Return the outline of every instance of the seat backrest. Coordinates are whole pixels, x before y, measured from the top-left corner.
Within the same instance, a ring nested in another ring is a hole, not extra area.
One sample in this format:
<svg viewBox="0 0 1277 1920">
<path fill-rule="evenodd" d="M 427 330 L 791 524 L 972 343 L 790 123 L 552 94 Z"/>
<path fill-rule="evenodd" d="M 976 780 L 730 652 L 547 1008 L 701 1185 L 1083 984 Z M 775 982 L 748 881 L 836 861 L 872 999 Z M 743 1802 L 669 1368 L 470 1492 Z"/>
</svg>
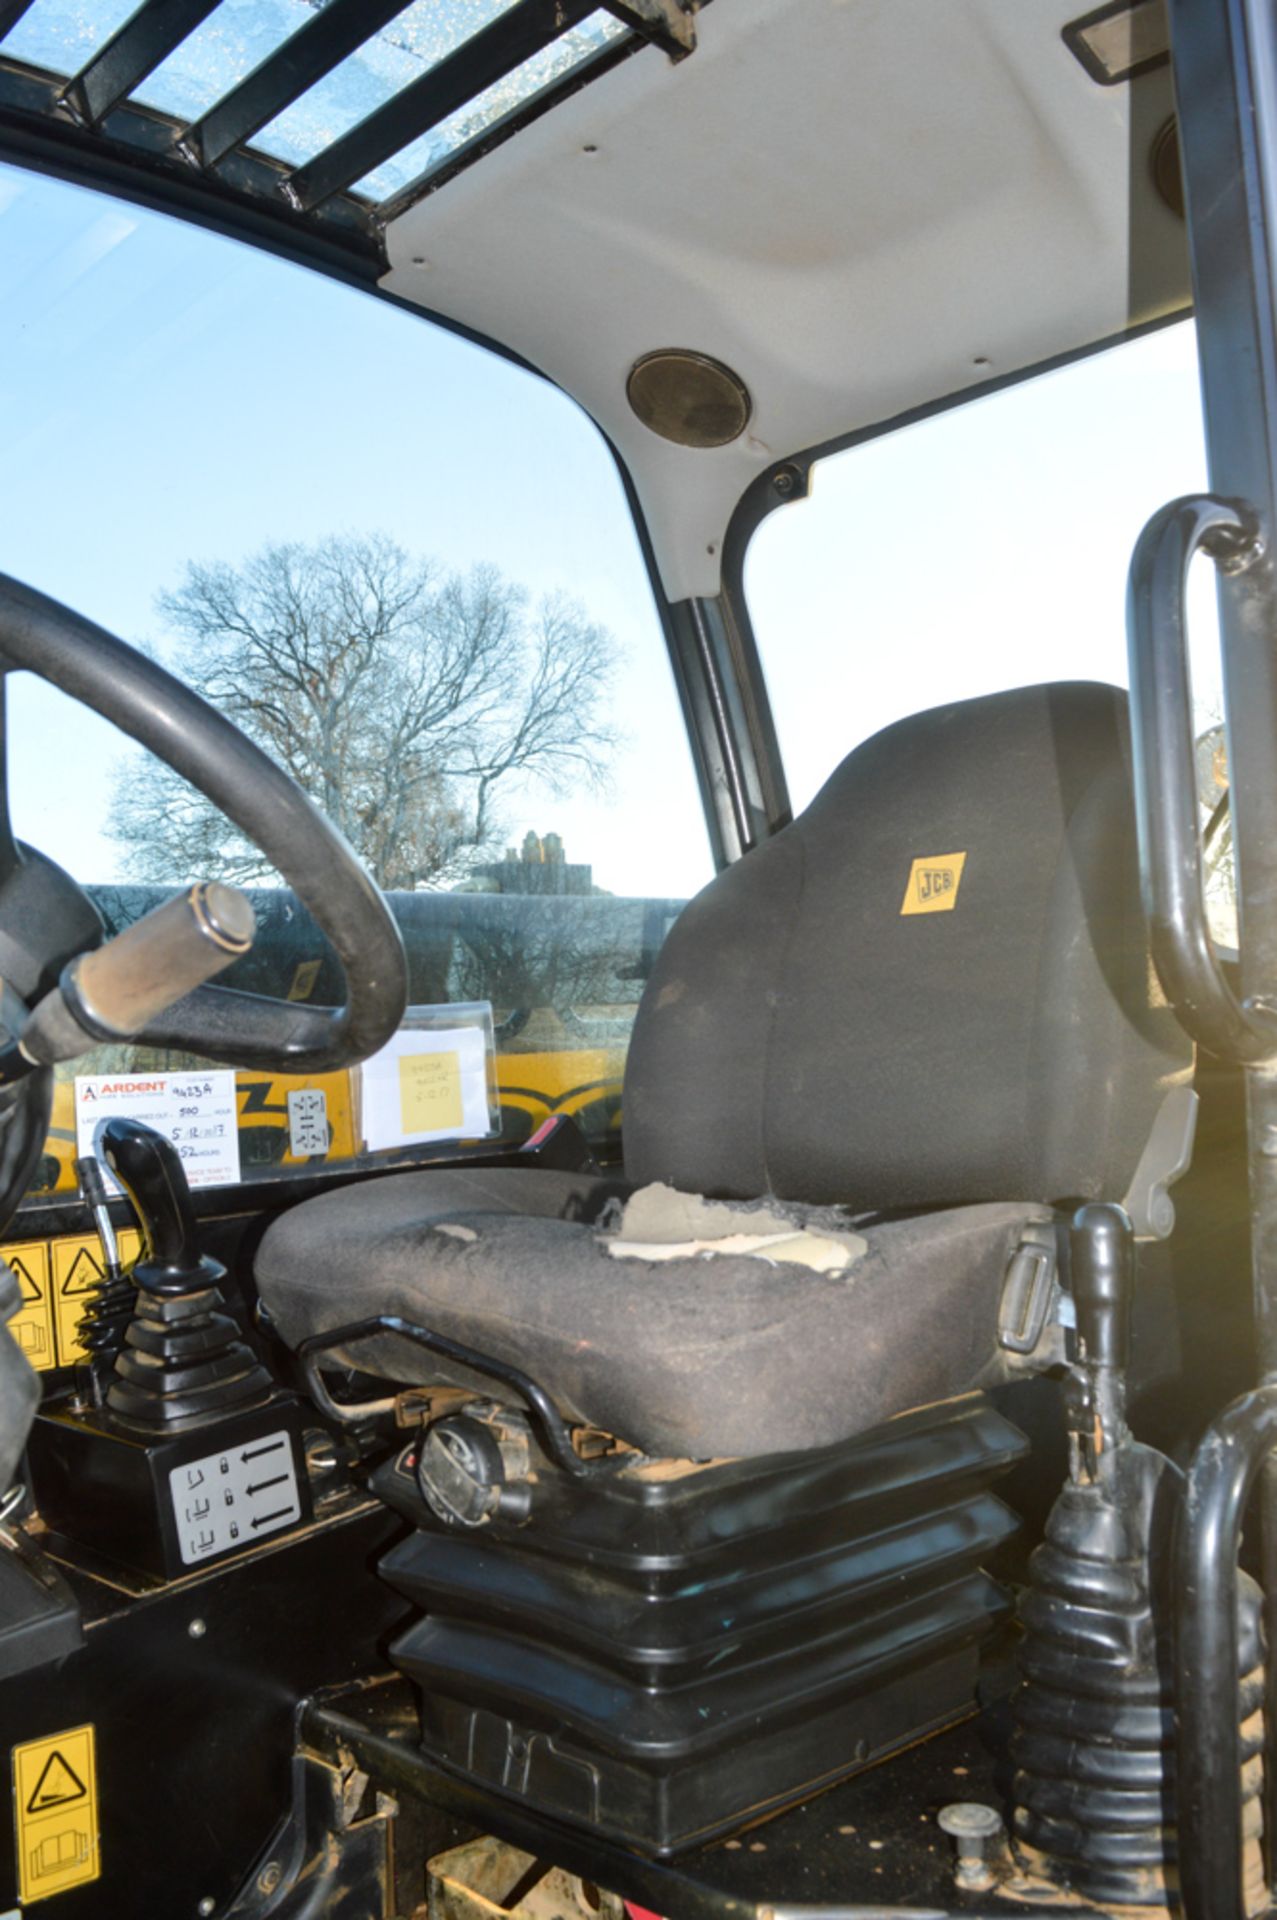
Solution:
<svg viewBox="0 0 1277 1920">
<path fill-rule="evenodd" d="M 714 1196 L 764 1195 L 877 1210 L 1012 1198 L 1052 1202 L 1123 1196 L 1166 1088 L 1191 1072 L 1191 1049 L 1154 980 L 1139 901 L 1126 694 L 1107 685 L 1070 683 L 1031 687 L 937 708 L 895 724 L 853 750 L 794 824 L 717 877 L 686 909 L 670 933 L 642 999 L 627 1068 L 623 1113 L 627 1175 Z"/>
</svg>

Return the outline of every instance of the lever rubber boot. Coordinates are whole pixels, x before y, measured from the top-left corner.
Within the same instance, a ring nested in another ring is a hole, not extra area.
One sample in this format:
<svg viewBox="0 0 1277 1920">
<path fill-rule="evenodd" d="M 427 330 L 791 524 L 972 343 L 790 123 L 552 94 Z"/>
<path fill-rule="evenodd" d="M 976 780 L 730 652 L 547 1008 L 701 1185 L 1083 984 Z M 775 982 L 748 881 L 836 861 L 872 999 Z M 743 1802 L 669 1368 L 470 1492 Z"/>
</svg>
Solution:
<svg viewBox="0 0 1277 1920">
<path fill-rule="evenodd" d="M 1070 1233 L 1071 1279 L 1077 1316 L 1078 1356 L 1066 1389 L 1070 1450 L 1069 1478 L 1051 1510 L 1020 1609 L 1024 1635 L 1017 1657 L 1023 1682 L 1013 1701 L 1014 1856 L 1028 1886 L 1052 1885 L 1107 1909 L 1175 1906 L 1177 1840 L 1167 1810 L 1174 1805 L 1175 1756 L 1170 1576 L 1172 1527 L 1183 1478 L 1168 1458 L 1132 1438 L 1124 1418 L 1134 1272 L 1134 1233 L 1121 1207 L 1095 1204 L 1078 1210 Z M 1264 1692 L 1257 1588 L 1241 1575 L 1242 1680 L 1238 1708 L 1242 1754 L 1251 1760 L 1257 1752 L 1254 1717 Z M 1260 1779 L 1253 1766 L 1244 1777 L 1243 1798 L 1256 1803 Z"/>
</svg>

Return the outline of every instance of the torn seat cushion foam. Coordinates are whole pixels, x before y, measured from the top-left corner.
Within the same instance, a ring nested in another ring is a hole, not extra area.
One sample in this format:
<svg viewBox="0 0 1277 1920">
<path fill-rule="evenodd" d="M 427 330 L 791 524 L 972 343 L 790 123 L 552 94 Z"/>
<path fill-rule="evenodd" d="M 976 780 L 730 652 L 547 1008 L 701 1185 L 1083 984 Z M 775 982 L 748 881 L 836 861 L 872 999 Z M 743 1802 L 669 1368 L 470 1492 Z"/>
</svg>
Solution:
<svg viewBox="0 0 1277 1920">
<path fill-rule="evenodd" d="M 1024 1223 L 1050 1216 L 1027 1203 L 975 1205 L 856 1229 L 866 1246 L 842 1275 L 749 1256 L 719 1254 L 657 1260 L 611 1258 L 601 1218 L 625 1189 L 615 1181 L 541 1170 L 486 1168 L 397 1173 L 318 1197 L 283 1215 L 267 1232 L 257 1256 L 257 1284 L 281 1334 L 289 1345 L 375 1312 L 401 1315 L 522 1368 L 545 1387 L 567 1416 L 608 1430 L 653 1456 L 700 1459 L 747 1456 L 832 1445 L 899 1412 L 966 1391 L 984 1379 L 996 1350 L 997 1313 L 1005 1269 Z M 423 1351 L 386 1335 L 341 1357 L 370 1372 L 415 1385 L 461 1378 Z"/>
</svg>

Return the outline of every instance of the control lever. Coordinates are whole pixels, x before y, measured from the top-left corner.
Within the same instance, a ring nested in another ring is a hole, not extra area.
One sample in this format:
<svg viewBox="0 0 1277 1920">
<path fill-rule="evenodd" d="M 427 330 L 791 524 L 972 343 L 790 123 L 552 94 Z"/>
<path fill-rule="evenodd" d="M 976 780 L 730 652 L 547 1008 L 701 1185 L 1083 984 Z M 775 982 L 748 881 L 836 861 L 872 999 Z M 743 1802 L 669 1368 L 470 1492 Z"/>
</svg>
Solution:
<svg viewBox="0 0 1277 1920">
<path fill-rule="evenodd" d="M 143 1251 L 131 1274 L 138 1298 L 107 1394 L 107 1408 L 127 1424 L 150 1431 L 167 1431 L 199 1425 L 222 1414 L 264 1404 L 274 1391 L 274 1382 L 246 1344 L 218 1289 L 226 1269 L 201 1251 L 190 1190 L 180 1157 L 172 1144 L 152 1128 L 126 1117 L 103 1120 L 95 1134 L 95 1150 L 126 1192 L 136 1211 L 143 1240 Z"/>
<path fill-rule="evenodd" d="M 1070 1238 L 1072 1291 L 1076 1307 L 1078 1334 L 1085 1347 L 1085 1360 L 1092 1368 L 1125 1370 L 1129 1362 L 1134 1281 L 1133 1239 L 1130 1223 L 1122 1209 L 1113 1205 L 1095 1204 L 1082 1207 L 1074 1217 Z"/>
<path fill-rule="evenodd" d="M 118 1280 L 122 1271 L 117 1240 L 110 1214 L 108 1196 L 96 1156 L 76 1157 L 75 1169 L 82 1198 L 92 1218 L 101 1245 L 107 1278 L 112 1281 Z"/>
<path fill-rule="evenodd" d="M 1134 1240 L 1130 1221 L 1122 1208 L 1111 1204 L 1090 1204 L 1076 1212 L 1070 1232 L 1071 1288 L 1076 1309 L 1079 1356 L 1070 1382 L 1068 1423 L 1074 1478 L 1088 1483 L 1100 1476 L 1102 1463 L 1129 1435 L 1125 1422 L 1126 1370 L 1129 1362 L 1134 1281 Z"/>
<path fill-rule="evenodd" d="M 104 1273 L 82 1315 L 78 1329 L 82 1346 L 90 1353 L 88 1372 L 93 1404 L 100 1408 L 104 1403 L 106 1388 L 136 1301 L 132 1282 L 124 1273 L 110 1213 L 106 1188 L 96 1156 L 77 1157 L 75 1167 L 81 1194 L 95 1225 L 103 1255 Z"/>
<path fill-rule="evenodd" d="M 95 1132 L 94 1150 L 127 1194 L 137 1216 L 143 1242 L 142 1254 L 134 1270 L 134 1282 L 157 1294 L 188 1293 L 221 1281 L 225 1269 L 201 1252 L 190 1187 L 176 1147 L 159 1132 L 141 1122 L 116 1115 L 101 1122 Z"/>
<path fill-rule="evenodd" d="M 156 908 L 97 949 L 79 955 L 64 968 L 58 985 L 38 1003 L 18 1035 L 18 1049 L 8 1048 L 0 1078 L 13 1079 L 30 1068 L 76 1057 L 97 1043 L 129 1040 L 189 993 L 205 983 L 250 949 L 256 928 L 252 905 L 243 891 L 217 882 L 201 882 Z"/>
</svg>

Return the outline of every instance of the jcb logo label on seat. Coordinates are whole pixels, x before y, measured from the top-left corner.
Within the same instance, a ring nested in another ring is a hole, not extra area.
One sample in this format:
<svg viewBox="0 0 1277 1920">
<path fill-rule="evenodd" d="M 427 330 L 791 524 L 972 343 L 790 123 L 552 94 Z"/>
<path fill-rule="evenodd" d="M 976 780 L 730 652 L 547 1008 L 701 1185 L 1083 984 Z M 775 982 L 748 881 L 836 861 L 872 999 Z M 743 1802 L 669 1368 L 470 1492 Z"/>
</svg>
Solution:
<svg viewBox="0 0 1277 1920">
<path fill-rule="evenodd" d="M 900 915 L 908 915 L 952 911 L 956 905 L 966 856 L 965 851 L 955 853 L 918 857 L 913 862 Z"/>
</svg>

